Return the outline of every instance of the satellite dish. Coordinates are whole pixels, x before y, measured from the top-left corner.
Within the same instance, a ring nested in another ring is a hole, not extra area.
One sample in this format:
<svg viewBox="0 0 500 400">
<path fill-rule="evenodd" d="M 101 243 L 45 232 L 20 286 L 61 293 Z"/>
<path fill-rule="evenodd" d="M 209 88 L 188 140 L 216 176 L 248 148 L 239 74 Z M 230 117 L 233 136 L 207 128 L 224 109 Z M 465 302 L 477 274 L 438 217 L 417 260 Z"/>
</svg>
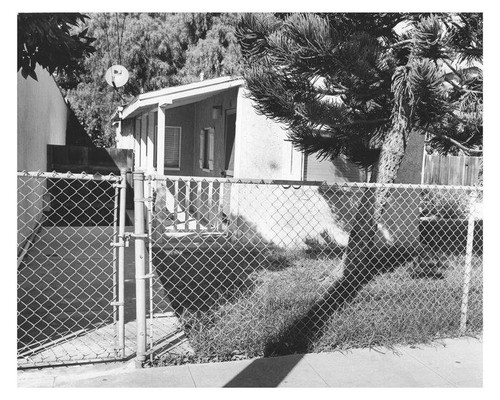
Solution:
<svg viewBox="0 0 500 400">
<path fill-rule="evenodd" d="M 107 83 L 111 86 L 115 87 L 115 88 L 123 86 L 128 82 L 129 74 L 126 68 L 120 65 L 113 65 L 106 71 L 105 75 L 105 79 Z"/>
</svg>

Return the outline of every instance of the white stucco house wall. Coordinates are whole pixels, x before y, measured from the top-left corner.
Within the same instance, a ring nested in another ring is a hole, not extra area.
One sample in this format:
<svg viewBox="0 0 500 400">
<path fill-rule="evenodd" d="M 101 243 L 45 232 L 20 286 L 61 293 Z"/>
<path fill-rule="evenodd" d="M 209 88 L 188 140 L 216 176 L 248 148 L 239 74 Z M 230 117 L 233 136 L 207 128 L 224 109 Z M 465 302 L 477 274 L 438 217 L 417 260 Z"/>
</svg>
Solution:
<svg viewBox="0 0 500 400">
<path fill-rule="evenodd" d="M 47 171 L 47 144 L 66 145 L 66 134 L 69 108 L 54 79 L 48 72 L 37 65 L 36 69 L 37 81 L 29 77 L 25 80 L 19 71 L 17 77 L 17 171 Z M 43 181 L 32 179 L 25 179 L 22 184 L 18 184 L 18 245 L 20 245 L 31 235 L 42 215 L 43 209 L 43 203 L 42 199 L 45 188 Z"/>
<path fill-rule="evenodd" d="M 45 171 L 47 167 L 47 144 L 66 145 L 66 130 L 69 110 L 67 104 L 60 91 L 54 79 L 48 72 L 37 65 L 36 71 L 38 82 L 31 78 L 24 79 L 19 71 L 17 75 L 17 170 L 37 171 L 38 170 Z"/>
</svg>

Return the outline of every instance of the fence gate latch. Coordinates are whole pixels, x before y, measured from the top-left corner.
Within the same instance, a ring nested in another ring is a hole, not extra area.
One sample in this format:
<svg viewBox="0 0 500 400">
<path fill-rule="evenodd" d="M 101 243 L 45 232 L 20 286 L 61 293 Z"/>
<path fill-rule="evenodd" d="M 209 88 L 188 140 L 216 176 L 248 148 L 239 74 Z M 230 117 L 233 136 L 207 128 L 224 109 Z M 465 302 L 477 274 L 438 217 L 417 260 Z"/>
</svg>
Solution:
<svg viewBox="0 0 500 400">
<path fill-rule="evenodd" d="M 129 247 L 130 242 L 131 234 L 130 232 L 126 232 L 125 234 L 124 232 L 124 239 L 125 247 Z"/>
<path fill-rule="evenodd" d="M 137 234 L 130 232 L 126 232 L 125 231 L 124 236 L 125 247 L 129 247 L 130 241 L 130 239 L 135 239 L 139 238 L 148 239 L 148 235 L 146 234 Z"/>
<path fill-rule="evenodd" d="M 129 247 L 130 241 L 130 237 L 133 235 L 130 233 L 125 233 L 123 234 L 125 235 L 121 236 L 122 240 L 118 242 L 112 242 L 110 245 L 114 247 Z M 119 236 L 118 236 L 119 238 L 121 237 Z"/>
<path fill-rule="evenodd" d="M 119 242 L 113 242 L 109 245 L 116 247 L 129 247 L 130 243 L 130 239 L 135 239 L 140 238 L 146 240 L 150 239 L 149 238 L 148 234 L 137 234 L 130 232 L 125 232 L 123 236 L 122 237 L 123 240 Z"/>
</svg>

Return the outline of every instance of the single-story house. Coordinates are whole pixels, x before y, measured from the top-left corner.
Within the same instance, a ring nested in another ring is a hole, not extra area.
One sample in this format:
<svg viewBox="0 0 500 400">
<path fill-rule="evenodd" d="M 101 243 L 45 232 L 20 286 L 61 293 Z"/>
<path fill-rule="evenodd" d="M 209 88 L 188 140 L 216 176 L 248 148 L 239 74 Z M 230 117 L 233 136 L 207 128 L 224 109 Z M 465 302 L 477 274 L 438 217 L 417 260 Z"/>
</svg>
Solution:
<svg viewBox="0 0 500 400">
<path fill-rule="evenodd" d="M 317 159 L 314 155 L 306 156 L 291 145 L 283 125 L 257 113 L 240 77 L 222 77 L 140 94 L 127 105 L 117 110 L 113 118 L 116 128 L 117 147 L 134 149 L 134 167 L 150 174 L 203 177 L 230 177 L 242 179 L 258 179 L 342 182 L 366 182 L 366 172 L 342 157 L 334 161 Z M 334 210 L 317 186 L 304 186 L 301 190 L 255 185 L 251 187 L 231 187 L 231 194 L 224 193 L 224 215 L 237 215 L 239 232 L 246 231 L 253 237 L 257 235 L 263 240 L 287 247 L 300 247 L 309 240 L 328 238 L 345 246 L 347 239 L 347 225 L 339 226 L 339 207 Z M 167 210 L 164 221 L 168 225 L 168 214 L 173 212 L 177 215 L 209 216 L 207 220 L 217 219 L 217 210 L 207 209 L 206 204 L 219 204 L 216 188 L 210 201 L 198 196 L 191 190 L 190 199 L 183 198 L 184 188 L 177 193 L 171 188 L 156 198 L 160 210 Z M 406 160 L 402 165 L 398 182 L 419 183 L 423 154 L 423 139 L 416 136 L 410 140 Z M 419 237 L 415 233 L 417 216 L 397 208 L 388 216 L 385 236 L 390 235 L 390 230 L 398 230 L 398 236 L 403 239 Z M 173 204 L 189 204 L 190 209 L 173 210 Z M 298 228 L 309 220 L 309 230 Z M 206 197 L 210 190 L 202 190 L 200 195 Z M 411 232 L 401 230 L 401 226 L 408 226 Z M 276 224 L 284 225 L 276 233 Z M 336 202 L 345 201 L 341 195 Z M 408 221 L 402 221 L 403 214 Z"/>
<path fill-rule="evenodd" d="M 328 160 L 318 160 L 314 155 L 307 156 L 295 149 L 287 139 L 286 132 L 281 125 L 264 116 L 257 114 L 244 86 L 244 80 L 238 77 L 221 77 L 141 94 L 117 113 L 114 118 L 117 128 L 116 139 L 118 148 L 134 149 L 135 159 L 134 167 L 150 173 L 185 176 L 250 178 L 255 179 L 279 179 L 342 182 L 357 182 L 365 180 L 365 172 L 350 162 L 340 158 L 332 163 Z"/>
</svg>

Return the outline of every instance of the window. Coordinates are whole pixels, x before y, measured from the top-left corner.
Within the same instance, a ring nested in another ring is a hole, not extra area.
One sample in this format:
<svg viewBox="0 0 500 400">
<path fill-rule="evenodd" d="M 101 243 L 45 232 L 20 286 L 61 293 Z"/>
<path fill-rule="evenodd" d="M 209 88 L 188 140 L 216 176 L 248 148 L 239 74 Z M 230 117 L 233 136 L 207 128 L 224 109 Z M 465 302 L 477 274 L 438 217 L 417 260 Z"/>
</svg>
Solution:
<svg viewBox="0 0 500 400">
<path fill-rule="evenodd" d="M 215 133 L 213 128 L 206 128 L 201 130 L 200 135 L 200 148 L 199 167 L 204 170 L 211 171 L 214 169 L 214 133 Z"/>
<path fill-rule="evenodd" d="M 225 162 L 224 167 L 226 172 L 226 176 L 233 177 L 234 173 L 235 140 L 236 118 L 236 109 L 226 110 L 225 127 Z"/>
<path fill-rule="evenodd" d="M 181 127 L 166 126 L 165 129 L 165 164 L 164 162 L 165 169 L 180 169 L 181 141 Z"/>
</svg>

